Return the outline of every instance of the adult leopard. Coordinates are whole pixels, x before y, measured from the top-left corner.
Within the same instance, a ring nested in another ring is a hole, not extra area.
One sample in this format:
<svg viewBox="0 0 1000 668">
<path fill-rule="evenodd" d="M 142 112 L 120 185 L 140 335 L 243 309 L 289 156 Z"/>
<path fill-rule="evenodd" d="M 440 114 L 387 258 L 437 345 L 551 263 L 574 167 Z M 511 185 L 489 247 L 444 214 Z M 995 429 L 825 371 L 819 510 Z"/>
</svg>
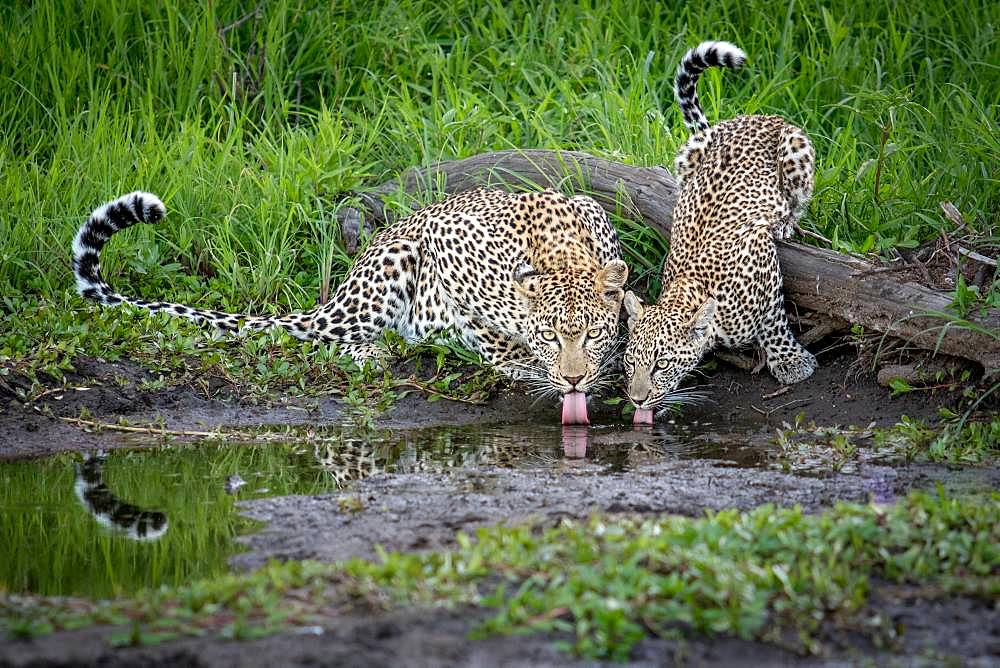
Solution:
<svg viewBox="0 0 1000 668">
<path fill-rule="evenodd" d="M 418 341 L 436 332 L 450 330 L 488 362 L 511 377 L 527 380 L 536 393 L 564 395 L 564 421 L 587 422 L 585 394 L 602 385 L 616 347 L 618 320 L 628 273 L 616 233 L 599 204 L 587 196 L 568 197 L 552 190 L 518 194 L 497 190 L 479 189 L 458 194 L 424 208 L 378 232 L 327 303 L 305 312 L 280 316 L 250 316 L 127 297 L 115 292 L 100 275 L 99 252 L 114 233 L 137 223 L 158 223 L 165 215 L 164 205 L 154 194 L 135 192 L 98 207 L 81 227 L 73 243 L 73 266 L 79 294 L 109 306 L 125 304 L 205 323 L 226 331 L 280 327 L 299 339 L 333 343 L 359 363 L 380 354 L 377 341 L 385 330 L 394 330 L 409 341 Z"/>
<path fill-rule="evenodd" d="M 623 360 L 629 397 L 636 408 L 634 422 L 650 424 L 655 409 L 693 396 L 677 387 L 707 352 L 718 345 L 734 348 L 755 344 L 763 348 L 770 371 L 781 383 L 792 384 L 808 378 L 818 366 L 814 356 L 795 340 L 787 320 L 775 240 L 790 237 L 812 194 L 815 152 L 805 132 L 777 116 L 740 116 L 710 127 L 697 99 L 696 86 L 700 74 L 709 67 L 740 68 L 745 60 L 745 52 L 728 42 L 705 42 L 686 52 L 676 72 L 675 94 L 687 127 L 694 132 L 677 156 L 674 169 L 681 186 L 674 214 L 669 253 L 663 268 L 663 292 L 655 305 L 646 306 L 630 291 L 624 299 L 630 333 Z"/>
</svg>

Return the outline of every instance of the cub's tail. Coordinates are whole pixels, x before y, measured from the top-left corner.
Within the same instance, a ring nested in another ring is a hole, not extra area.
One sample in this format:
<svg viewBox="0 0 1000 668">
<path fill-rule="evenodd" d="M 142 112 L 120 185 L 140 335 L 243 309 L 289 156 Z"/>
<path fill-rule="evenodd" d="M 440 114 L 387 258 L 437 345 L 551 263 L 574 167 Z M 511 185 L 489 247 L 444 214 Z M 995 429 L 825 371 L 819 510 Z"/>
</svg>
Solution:
<svg viewBox="0 0 1000 668">
<path fill-rule="evenodd" d="M 98 207 L 80 228 L 73 242 L 73 267 L 78 293 L 109 307 L 126 303 L 155 312 L 162 312 L 211 325 L 224 331 L 236 331 L 242 328 L 260 330 L 275 326 L 281 327 L 297 338 L 312 339 L 310 312 L 279 317 L 249 316 L 196 308 L 181 304 L 165 302 L 154 302 L 125 296 L 114 291 L 101 275 L 100 253 L 107 242 L 115 233 L 138 223 L 158 223 L 165 215 L 165 207 L 158 197 L 146 192 L 136 191 Z"/>
<path fill-rule="evenodd" d="M 675 96 L 684 118 L 685 125 L 694 132 L 701 132 L 708 128 L 709 124 L 699 103 L 696 88 L 697 82 L 703 71 L 711 67 L 725 67 L 731 69 L 739 69 L 745 61 L 746 56 L 743 50 L 731 43 L 723 41 L 706 41 L 687 51 L 679 64 L 675 78 Z"/>
</svg>

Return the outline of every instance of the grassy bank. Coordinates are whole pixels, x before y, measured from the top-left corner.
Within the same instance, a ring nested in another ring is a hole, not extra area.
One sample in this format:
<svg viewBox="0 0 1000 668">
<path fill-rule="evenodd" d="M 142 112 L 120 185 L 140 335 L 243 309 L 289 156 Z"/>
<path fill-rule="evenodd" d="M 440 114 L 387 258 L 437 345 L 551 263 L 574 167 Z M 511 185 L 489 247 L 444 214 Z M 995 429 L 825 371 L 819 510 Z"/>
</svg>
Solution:
<svg viewBox="0 0 1000 668">
<path fill-rule="evenodd" d="M 964 234 L 992 236 L 1000 205 L 998 106 L 1000 102 L 1000 12 L 995 3 L 814 3 L 805 1 L 718 3 L 689 7 L 621 0 L 603 3 L 457 2 L 332 3 L 304 0 L 264 3 L 253 13 L 237 2 L 48 1 L 0 7 L 0 35 L 6 56 L 0 63 L 0 384 L 0 391 L 26 401 L 46 391 L 79 356 L 134 357 L 171 385 L 202 373 L 227 379 L 244 394 L 263 396 L 275 391 L 353 391 L 374 381 L 348 370 L 322 347 L 304 346 L 276 333 L 233 345 L 189 324 L 91 308 L 73 293 L 68 249 L 75 230 L 92 207 L 137 187 L 161 194 L 170 211 L 164 225 L 129 229 L 101 258 L 111 283 L 128 294 L 258 313 L 308 307 L 349 269 L 334 213 L 346 195 L 393 177 L 408 166 L 515 146 L 578 149 L 636 164 L 668 164 L 685 135 L 672 99 L 670 76 L 684 49 L 705 38 L 730 39 L 751 55 L 745 72 L 709 73 L 701 84 L 702 100 L 712 121 L 741 113 L 780 113 L 808 130 L 819 152 L 817 191 L 805 224 L 832 238 L 839 249 L 867 252 L 910 247 L 956 229 L 939 214 L 939 201 L 952 201 L 965 216 Z M 633 269 L 632 286 L 643 290 L 659 266 L 666 245 L 649 232 L 618 220 Z M 401 212 L 436 197 L 430 192 L 394 201 Z M 984 303 L 1000 304 L 1000 281 L 994 281 Z M 963 311 L 973 308 L 976 295 L 962 291 Z M 436 389 L 461 392 L 464 385 L 448 383 Z"/>
</svg>

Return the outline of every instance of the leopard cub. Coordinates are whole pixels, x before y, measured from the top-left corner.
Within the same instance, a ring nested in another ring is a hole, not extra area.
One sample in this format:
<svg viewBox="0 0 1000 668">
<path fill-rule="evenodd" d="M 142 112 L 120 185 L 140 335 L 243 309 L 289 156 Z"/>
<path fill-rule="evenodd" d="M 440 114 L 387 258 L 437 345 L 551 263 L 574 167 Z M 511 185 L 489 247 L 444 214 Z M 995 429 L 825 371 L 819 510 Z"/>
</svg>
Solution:
<svg viewBox="0 0 1000 668">
<path fill-rule="evenodd" d="M 656 304 L 645 306 L 631 291 L 623 303 L 628 314 L 629 341 L 623 358 L 629 396 L 636 409 L 634 422 L 650 424 L 656 409 L 691 398 L 691 392 L 677 389 L 682 379 L 694 369 L 704 354 L 718 346 L 733 348 L 755 345 L 763 348 L 770 371 L 781 383 L 793 384 L 810 377 L 818 365 L 814 356 L 794 339 L 785 313 L 781 272 L 774 240 L 790 237 L 813 192 L 815 152 L 805 132 L 777 116 L 740 116 L 710 127 L 698 101 L 696 86 L 700 74 L 709 67 L 741 68 L 745 52 L 728 42 L 704 42 L 686 53 L 677 69 L 674 93 L 692 135 L 676 157 L 675 170 L 681 187 L 674 212 L 669 254 L 663 267 L 663 291 Z"/>
</svg>

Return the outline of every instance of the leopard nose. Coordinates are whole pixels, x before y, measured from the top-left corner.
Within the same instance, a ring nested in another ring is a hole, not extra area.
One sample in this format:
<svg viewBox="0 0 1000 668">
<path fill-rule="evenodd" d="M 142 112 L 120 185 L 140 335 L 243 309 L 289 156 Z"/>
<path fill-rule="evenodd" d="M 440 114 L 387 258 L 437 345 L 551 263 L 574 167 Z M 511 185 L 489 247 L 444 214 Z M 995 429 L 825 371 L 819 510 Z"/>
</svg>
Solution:
<svg viewBox="0 0 1000 668">
<path fill-rule="evenodd" d="M 639 406 L 646 401 L 649 395 L 648 389 L 647 392 L 641 397 L 631 394 L 629 396 L 630 399 L 635 406 Z"/>
<path fill-rule="evenodd" d="M 569 385 L 575 389 L 576 385 L 584 378 L 581 374 L 576 376 L 563 376 L 564 380 L 566 380 Z"/>
</svg>

